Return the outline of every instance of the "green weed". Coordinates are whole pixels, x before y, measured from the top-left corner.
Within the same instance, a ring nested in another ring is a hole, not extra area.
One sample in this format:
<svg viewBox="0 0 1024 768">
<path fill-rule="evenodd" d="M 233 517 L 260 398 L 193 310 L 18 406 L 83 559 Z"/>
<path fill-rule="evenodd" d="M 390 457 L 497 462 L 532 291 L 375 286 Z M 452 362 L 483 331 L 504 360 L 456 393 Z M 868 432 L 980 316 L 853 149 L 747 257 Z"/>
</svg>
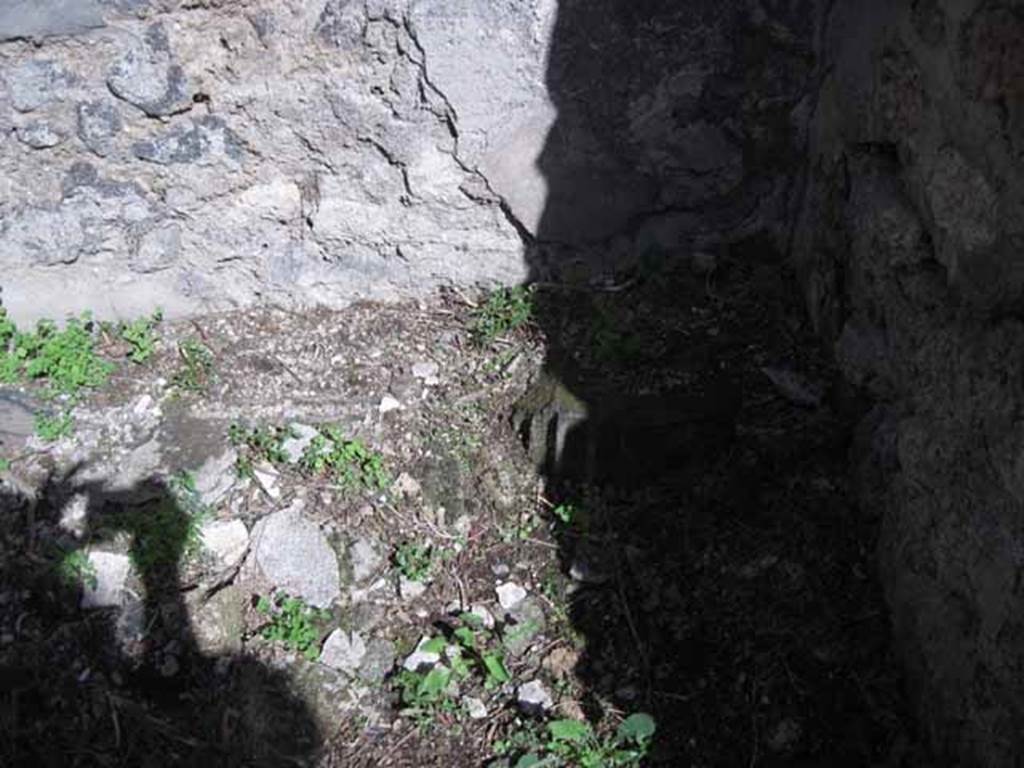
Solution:
<svg viewBox="0 0 1024 768">
<path fill-rule="evenodd" d="M 50 320 L 41 320 L 33 332 L 19 331 L 0 306 L 0 381 L 10 383 L 20 380 L 39 380 L 45 382 L 54 393 L 76 396 L 84 388 L 96 388 L 105 384 L 114 368 L 113 364 L 100 358 L 95 351 L 94 325 L 89 314 L 85 313 L 78 318 L 69 318 L 62 331 Z"/>
<path fill-rule="evenodd" d="M 254 465 L 257 461 L 266 461 L 276 464 L 282 464 L 288 462 L 288 457 L 283 448 L 283 443 L 290 435 L 289 429 L 269 426 L 248 428 L 238 423 L 234 423 L 229 426 L 228 434 L 229 442 L 237 448 L 241 449 L 236 464 L 236 472 L 241 477 L 252 477 Z"/>
<path fill-rule="evenodd" d="M 134 363 L 143 364 L 155 354 L 156 344 L 155 328 L 162 320 L 162 313 L 159 309 L 149 317 L 141 318 L 129 323 L 122 323 L 118 326 L 117 331 L 120 338 L 129 345 L 128 358 Z"/>
<path fill-rule="evenodd" d="M 196 555 L 202 546 L 201 526 L 211 516 L 211 510 L 202 502 L 191 473 L 181 472 L 168 480 L 167 493 L 153 508 L 126 510 L 118 513 L 113 520 L 116 527 L 132 534 L 132 543 L 129 555 L 137 571 L 146 575 L 175 568 L 180 562 Z"/>
<path fill-rule="evenodd" d="M 529 286 L 517 286 L 500 288 L 490 293 L 483 305 L 474 311 L 471 332 L 472 337 L 477 346 L 486 347 L 499 338 L 527 324 L 533 315 L 533 292 Z"/>
<path fill-rule="evenodd" d="M 531 738 L 521 739 L 519 743 L 541 742 L 534 750 L 522 755 L 515 764 L 513 768 L 550 768 L 568 766 L 579 768 L 633 768 L 639 766 L 648 753 L 656 727 L 654 719 L 645 713 L 636 713 L 625 719 L 612 735 L 601 738 L 587 722 L 571 719 L 561 719 L 548 722 L 546 728 L 546 739 L 531 733 Z M 506 746 L 500 743 L 499 748 Z"/>
<path fill-rule="evenodd" d="M 300 469 L 313 476 L 326 474 L 340 487 L 350 490 L 385 490 L 392 480 L 383 465 L 382 455 L 371 450 L 361 441 L 347 439 L 337 425 L 320 425 L 318 434 L 312 440 L 299 461 Z"/>
<path fill-rule="evenodd" d="M 432 545 L 412 542 L 404 542 L 396 548 L 393 558 L 394 564 L 398 571 L 409 581 L 422 582 L 430 578 L 436 568 L 436 554 Z"/>
<path fill-rule="evenodd" d="M 454 713 L 460 708 L 453 695 L 458 683 L 475 678 L 489 690 L 499 687 L 512 679 L 504 660 L 504 654 L 496 644 L 494 636 L 482 626 L 478 616 L 466 613 L 460 617 L 461 625 L 452 632 L 451 637 L 435 636 L 422 645 L 421 651 L 443 655 L 444 663 L 438 662 L 426 671 L 402 670 L 393 680 L 405 713 L 425 723 L 441 712 Z"/>
<path fill-rule="evenodd" d="M 257 610 L 268 618 L 268 623 L 261 629 L 261 636 L 268 641 L 280 643 L 290 650 L 301 653 L 310 661 L 315 660 L 319 654 L 320 625 L 331 618 L 331 612 L 310 607 L 302 599 L 280 594 L 271 598 L 261 597 L 257 603 Z"/>
<path fill-rule="evenodd" d="M 201 342 L 193 338 L 189 338 L 178 344 L 178 354 L 181 361 L 180 367 L 171 378 L 171 385 L 181 390 L 193 393 L 201 393 L 206 391 L 214 375 L 214 359 L 212 351 Z"/>
<path fill-rule="evenodd" d="M 11 460 L 6 458 L 0 457 L 0 472 L 5 472 L 10 470 L 11 464 Z"/>
<path fill-rule="evenodd" d="M 70 412 L 63 412 L 58 415 L 53 416 L 40 412 L 35 414 L 34 423 L 35 432 L 44 442 L 52 442 L 71 435 L 74 430 L 74 420 Z"/>
<path fill-rule="evenodd" d="M 85 552 L 81 550 L 73 550 L 65 553 L 58 563 L 57 568 L 58 577 L 66 585 L 73 588 L 85 584 L 94 590 L 97 584 L 97 577 L 95 568 Z"/>
</svg>

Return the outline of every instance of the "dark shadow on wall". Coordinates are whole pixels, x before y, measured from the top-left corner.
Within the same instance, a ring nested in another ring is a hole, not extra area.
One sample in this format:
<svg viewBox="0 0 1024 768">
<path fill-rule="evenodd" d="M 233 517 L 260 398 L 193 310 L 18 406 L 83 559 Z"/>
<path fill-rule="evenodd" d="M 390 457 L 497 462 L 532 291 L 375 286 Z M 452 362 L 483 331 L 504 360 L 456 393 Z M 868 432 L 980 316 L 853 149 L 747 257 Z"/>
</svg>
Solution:
<svg viewBox="0 0 1024 768">
<path fill-rule="evenodd" d="M 653 713 L 660 729 L 651 765 L 912 765 L 918 758 L 898 667 L 890 654 L 888 620 L 873 567 L 877 517 L 855 506 L 846 490 L 848 445 L 859 406 L 830 384 L 835 377 L 807 323 L 780 245 L 801 159 L 800 110 L 813 78 L 814 1 L 743 3 L 665 0 L 560 0 L 549 63 L 547 90 L 559 113 L 537 164 L 548 185 L 548 200 L 529 258 L 535 315 L 549 345 L 544 375 L 516 410 L 516 428 L 549 478 L 549 495 L 562 506 L 556 525 L 564 569 L 573 574 L 571 622 L 585 645 L 576 669 L 589 717 L 644 711 Z"/>
<path fill-rule="evenodd" d="M 307 706 L 290 691 L 283 675 L 246 656 L 205 654 L 200 651 L 186 612 L 186 600 L 216 599 L 215 592 L 184 583 L 178 567 L 190 546 L 190 511 L 180 488 L 155 480 L 121 491 L 64 477 L 51 479 L 32 497 L 0 488 L 0 625 L 5 636 L 0 647 L 0 764 L 11 766 L 293 766 L 311 763 L 322 741 Z M 139 574 L 138 582 L 131 582 L 123 608 L 80 609 L 84 581 L 95 577 L 75 553 L 84 553 L 87 545 L 91 551 L 127 551 Z M 60 525 L 60 513 L 76 497 L 84 501 L 74 535 Z"/>
</svg>

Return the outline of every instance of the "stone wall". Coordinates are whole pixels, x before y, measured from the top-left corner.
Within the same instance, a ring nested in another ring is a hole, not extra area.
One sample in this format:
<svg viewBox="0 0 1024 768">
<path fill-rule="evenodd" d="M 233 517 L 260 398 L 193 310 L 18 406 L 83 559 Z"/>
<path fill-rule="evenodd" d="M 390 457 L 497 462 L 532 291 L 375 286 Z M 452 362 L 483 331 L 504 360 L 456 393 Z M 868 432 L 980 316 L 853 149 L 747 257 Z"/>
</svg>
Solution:
<svg viewBox="0 0 1024 768">
<path fill-rule="evenodd" d="M 15 0 L 0 6 L 0 246 L 2 302 L 20 320 L 92 309 L 99 316 L 133 316 L 160 305 L 172 316 L 258 304 L 340 306 L 359 298 L 395 298 L 423 294 L 443 283 L 515 282 L 573 261 L 601 270 L 645 252 L 714 247 L 767 229 L 779 234 L 800 158 L 809 97 L 817 0 L 785 2 L 582 2 L 567 0 Z"/>
<path fill-rule="evenodd" d="M 361 297 L 386 298 L 419 294 L 447 281 L 515 281 L 525 276 L 521 235 L 510 211 L 481 169 L 531 163 L 538 150 L 516 132 L 521 125 L 543 124 L 551 109 L 544 90 L 544 53 L 554 6 L 547 0 L 483 3 L 250 0 L 20 0 L 0 8 L 0 253 L 4 304 L 20 319 L 91 309 L 102 315 L 134 315 L 162 305 L 172 316 L 260 303 L 284 305 L 344 304 Z"/>
<path fill-rule="evenodd" d="M 1024 3 L 993 0 L 842 0 L 836 4 L 825 45 L 829 67 L 811 129 L 809 178 L 794 238 L 794 256 L 801 272 L 811 315 L 823 335 L 833 342 L 845 375 L 878 403 L 863 422 L 854 452 L 865 510 L 883 516 L 879 559 L 896 635 L 912 678 L 925 732 L 948 765 L 1017 766 L 1024 751 L 1024 408 L 1024 106 Z"/>
</svg>

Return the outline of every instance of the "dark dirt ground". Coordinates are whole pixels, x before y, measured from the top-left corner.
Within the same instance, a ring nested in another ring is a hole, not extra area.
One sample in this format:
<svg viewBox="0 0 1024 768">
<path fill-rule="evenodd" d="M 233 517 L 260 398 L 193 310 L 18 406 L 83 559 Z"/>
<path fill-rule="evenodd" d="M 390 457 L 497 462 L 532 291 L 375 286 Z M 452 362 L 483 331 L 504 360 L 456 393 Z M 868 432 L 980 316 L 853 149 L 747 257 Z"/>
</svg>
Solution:
<svg viewBox="0 0 1024 768">
<path fill-rule="evenodd" d="M 461 500 L 475 516 L 467 543 L 430 588 L 418 613 L 398 609 L 390 618 L 395 636 L 410 645 L 432 623 L 443 619 L 450 599 L 493 601 L 494 565 L 507 564 L 544 602 L 549 624 L 540 648 L 512 666 L 517 680 L 542 669 L 557 689 L 559 716 L 586 716 L 607 731 L 629 712 L 649 711 L 659 726 L 649 764 L 671 766 L 924 766 L 889 640 L 888 620 L 873 566 L 878 517 L 853 503 L 845 457 L 859 402 L 842 387 L 806 328 L 783 265 L 753 247 L 720 254 L 713 264 L 684 262 L 674 270 L 626 276 L 617 285 L 536 288 L 535 323 L 480 351 L 467 342 L 473 299 L 452 291 L 421 307 L 357 307 L 345 313 L 271 320 L 259 313 L 200 321 L 171 334 L 200 328 L 237 384 L 193 405 L 196 412 L 230 415 L 272 402 L 279 394 L 270 383 L 261 397 L 256 337 L 288 337 L 296 358 L 282 352 L 278 383 L 329 364 L 330 349 L 318 358 L 316 334 L 301 327 L 342 328 L 335 341 L 355 362 L 370 347 L 435 351 L 451 380 L 409 420 L 378 435 L 393 463 L 425 475 L 458 474 Z M 175 684 L 115 674 L 124 660 L 109 657 L 109 624 L 74 607 L 35 543 L 46 539 L 47 513 L 8 495 L 1 549 L 4 579 L 3 629 L 12 637 L 0 651 L 0 763 L 23 765 L 294 764 L 270 753 L 232 751 L 262 727 L 302 734 L 310 718 L 257 647 L 224 678 L 215 659 L 198 659 Z M 397 715 L 369 729 L 357 720 L 341 722 L 330 732 L 310 733 L 309 760 L 332 766 L 489 765 L 495 742 L 531 727 L 509 701 L 480 722 L 445 714 L 425 728 Z M 413 517 L 389 518 L 339 503 L 324 508 L 347 524 L 375 525 L 395 541 L 435 529 Z M 529 472 L 523 440 L 546 458 L 547 486 Z M 348 376 L 354 392 L 381 379 L 370 364 Z M 543 368 L 563 383 L 561 402 L 546 401 Z M 578 510 L 569 524 L 555 520 L 550 511 L 561 502 Z M 310 407 L 331 410 L 333 396 L 326 383 Z M 560 453 L 549 446 L 560 421 L 567 437 Z M 174 360 L 169 351 L 144 378 L 164 373 Z M 119 393 L 143 386 L 128 379 Z"/>
</svg>

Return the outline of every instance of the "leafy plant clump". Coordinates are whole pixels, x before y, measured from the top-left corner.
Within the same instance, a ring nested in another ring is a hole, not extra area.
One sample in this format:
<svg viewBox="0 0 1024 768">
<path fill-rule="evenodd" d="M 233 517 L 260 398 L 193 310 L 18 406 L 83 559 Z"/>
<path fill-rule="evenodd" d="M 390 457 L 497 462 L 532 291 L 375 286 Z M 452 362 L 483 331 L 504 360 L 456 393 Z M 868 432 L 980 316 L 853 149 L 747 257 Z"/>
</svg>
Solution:
<svg viewBox="0 0 1024 768">
<path fill-rule="evenodd" d="M 236 464 L 236 472 L 241 477 L 249 477 L 253 476 L 254 464 L 258 461 L 267 461 L 274 464 L 285 464 L 289 458 L 283 447 L 284 441 L 291 436 L 290 429 L 270 426 L 248 428 L 239 423 L 234 423 L 229 426 L 228 433 L 229 442 L 234 446 L 241 449 Z"/>
<path fill-rule="evenodd" d="M 155 329 L 163 319 L 162 311 L 158 309 L 149 317 L 140 318 L 128 323 L 121 323 L 117 328 L 118 335 L 129 347 L 128 357 L 133 363 L 142 364 L 146 362 L 155 354 L 156 346 L 156 340 Z"/>
<path fill-rule="evenodd" d="M 74 430 L 74 421 L 72 415 L 68 412 L 63 412 L 57 415 L 51 415 L 41 412 L 35 414 L 34 421 L 35 432 L 44 442 L 53 442 L 71 435 Z"/>
<path fill-rule="evenodd" d="M 490 293 L 483 305 L 474 311 L 471 332 L 474 341 L 478 346 L 486 347 L 499 338 L 527 324 L 533 316 L 533 290 L 527 286 L 517 286 L 500 288 Z"/>
<path fill-rule="evenodd" d="M 596 734 L 590 724 L 580 720 L 568 719 L 555 720 L 548 723 L 546 737 L 535 737 L 535 741 L 542 742 L 534 750 L 521 755 L 513 768 L 551 768 L 567 766 L 582 768 L 633 768 L 639 766 L 648 753 L 656 727 L 654 719 L 646 713 L 637 713 L 626 718 L 612 735 L 601 738 Z"/>
<path fill-rule="evenodd" d="M 384 466 L 382 455 L 368 448 L 362 441 L 346 438 L 339 426 L 331 424 L 317 426 L 315 435 L 311 438 L 297 461 L 298 470 L 308 478 L 326 478 L 340 488 L 347 490 L 387 490 L 392 479 Z M 296 436 L 290 427 L 266 426 L 249 428 L 237 423 L 229 426 L 229 441 L 240 450 L 235 470 L 242 476 L 251 476 L 256 462 L 265 461 L 275 465 L 286 465 L 294 460 L 285 449 L 285 442 Z"/>
<path fill-rule="evenodd" d="M 436 568 L 436 553 L 432 545 L 424 543 L 404 542 L 396 548 L 393 558 L 394 564 L 400 574 L 410 581 L 423 582 L 430 578 Z"/>
<path fill-rule="evenodd" d="M 214 372 L 214 357 L 212 351 L 204 344 L 192 337 L 178 344 L 178 355 L 181 362 L 180 366 L 171 379 L 171 385 L 185 392 L 196 393 L 205 392 L 213 378 Z"/>
<path fill-rule="evenodd" d="M 511 676 L 505 664 L 504 655 L 491 632 L 483 627 L 480 618 L 474 614 L 465 613 L 460 616 L 461 625 L 453 631 L 450 637 L 438 636 L 431 638 L 419 646 L 420 652 L 439 654 L 443 659 L 426 670 L 403 670 L 393 679 L 405 714 L 425 723 L 439 713 L 455 713 L 459 707 L 456 695 L 459 685 L 474 679 L 483 684 L 486 689 L 491 690 L 511 681 Z"/>
<path fill-rule="evenodd" d="M 308 474 L 313 476 L 326 474 L 340 487 L 351 490 L 385 490 L 391 483 L 390 475 L 384 467 L 381 455 L 373 451 L 360 441 L 347 439 L 337 425 L 319 425 L 318 433 L 310 442 L 299 461 L 300 467 Z"/>
<path fill-rule="evenodd" d="M 0 382 L 12 383 L 22 380 L 39 380 L 45 382 L 54 394 L 77 396 L 83 388 L 97 388 L 105 384 L 114 368 L 113 364 L 100 358 L 95 351 L 95 326 L 88 313 L 84 313 L 78 318 L 69 318 L 62 331 L 51 320 L 41 320 L 34 331 L 20 331 L 7 315 L 4 309 L 0 306 Z"/>
<path fill-rule="evenodd" d="M 302 654 L 310 661 L 315 660 L 319 654 L 320 626 L 331 618 L 331 612 L 311 607 L 299 598 L 279 594 L 270 598 L 262 597 L 257 602 L 257 611 L 267 617 L 268 621 L 261 631 L 261 635 L 265 640 L 282 644 L 288 649 Z"/>
<path fill-rule="evenodd" d="M 118 528 L 132 534 L 132 544 L 129 555 L 136 569 L 144 575 L 173 569 L 180 562 L 196 555 L 202 546 L 201 526 L 211 516 L 211 511 L 202 501 L 193 476 L 187 472 L 181 472 L 168 481 L 166 495 L 153 506 L 122 510 L 112 520 Z"/>
</svg>

